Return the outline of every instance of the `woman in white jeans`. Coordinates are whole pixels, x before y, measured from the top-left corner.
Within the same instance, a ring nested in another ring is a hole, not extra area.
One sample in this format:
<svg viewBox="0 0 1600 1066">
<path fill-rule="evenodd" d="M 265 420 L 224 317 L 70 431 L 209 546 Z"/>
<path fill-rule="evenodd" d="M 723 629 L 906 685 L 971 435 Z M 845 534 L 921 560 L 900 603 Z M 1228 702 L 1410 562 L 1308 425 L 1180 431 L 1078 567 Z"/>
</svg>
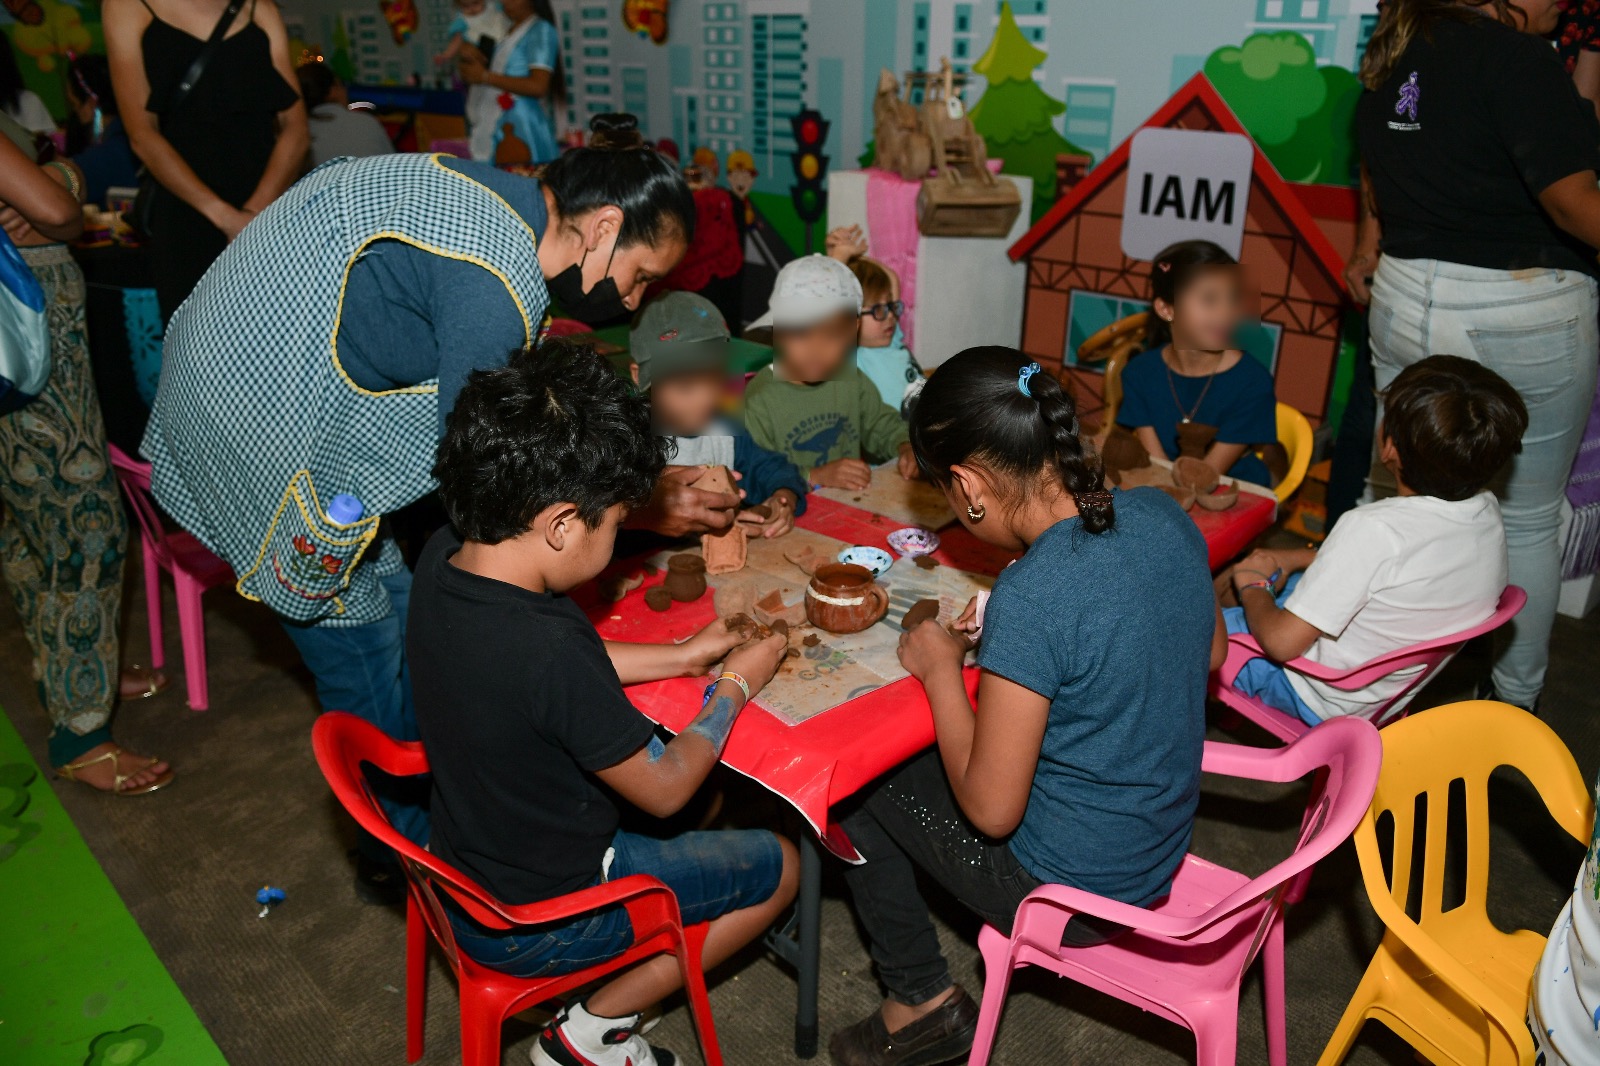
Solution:
<svg viewBox="0 0 1600 1066">
<path fill-rule="evenodd" d="M 1529 603 L 1498 635 L 1494 673 L 1482 694 L 1533 709 L 1543 686 L 1559 589 L 1561 502 L 1595 390 L 1600 343 L 1596 248 L 1600 243 L 1600 127 L 1593 107 L 1583 103 L 1543 34 L 1554 30 L 1559 0 L 1388 0 L 1363 64 L 1364 93 L 1356 115 L 1371 219 L 1361 239 L 1366 256 L 1381 254 L 1371 292 L 1370 327 L 1376 383 L 1380 392 L 1408 365 L 1435 353 L 1479 360 L 1518 389 L 1530 414 L 1522 450 L 1497 485 L 1506 527 L 1510 582 L 1526 589 Z"/>
</svg>

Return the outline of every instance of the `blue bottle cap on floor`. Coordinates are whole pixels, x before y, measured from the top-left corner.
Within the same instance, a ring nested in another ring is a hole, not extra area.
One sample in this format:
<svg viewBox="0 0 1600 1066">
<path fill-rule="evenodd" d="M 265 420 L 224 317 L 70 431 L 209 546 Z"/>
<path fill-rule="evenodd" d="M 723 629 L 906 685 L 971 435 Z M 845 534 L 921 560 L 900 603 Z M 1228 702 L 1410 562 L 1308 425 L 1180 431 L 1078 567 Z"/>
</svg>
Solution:
<svg viewBox="0 0 1600 1066">
<path fill-rule="evenodd" d="M 341 525 L 347 525 L 358 521 L 363 515 L 364 507 L 361 501 L 354 496 L 347 494 L 338 494 L 331 499 L 327 511 L 328 517 L 334 522 Z"/>
</svg>

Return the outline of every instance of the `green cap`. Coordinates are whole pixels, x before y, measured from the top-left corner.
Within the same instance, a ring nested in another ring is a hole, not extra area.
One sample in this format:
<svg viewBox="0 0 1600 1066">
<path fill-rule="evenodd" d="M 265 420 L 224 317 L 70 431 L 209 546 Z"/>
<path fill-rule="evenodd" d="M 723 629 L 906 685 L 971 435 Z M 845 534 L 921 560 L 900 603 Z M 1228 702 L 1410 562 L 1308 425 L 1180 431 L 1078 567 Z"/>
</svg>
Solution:
<svg viewBox="0 0 1600 1066">
<path fill-rule="evenodd" d="M 629 341 L 629 355 L 638 366 L 638 384 L 641 389 L 648 389 L 652 383 L 675 375 L 711 369 L 726 370 L 730 354 L 730 333 L 723 317 L 714 304 L 697 294 L 673 290 L 655 298 L 644 307 L 631 327 Z"/>
</svg>

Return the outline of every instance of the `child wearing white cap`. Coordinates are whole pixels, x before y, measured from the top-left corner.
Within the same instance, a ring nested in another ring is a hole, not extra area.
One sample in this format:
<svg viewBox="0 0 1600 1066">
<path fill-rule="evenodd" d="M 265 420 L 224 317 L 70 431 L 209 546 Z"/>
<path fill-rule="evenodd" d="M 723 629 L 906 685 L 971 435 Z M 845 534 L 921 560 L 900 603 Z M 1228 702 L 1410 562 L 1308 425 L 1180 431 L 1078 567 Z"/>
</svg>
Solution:
<svg viewBox="0 0 1600 1066">
<path fill-rule="evenodd" d="M 779 272 L 767 312 L 752 327 L 771 326 L 776 360 L 752 378 L 745 395 L 747 428 L 758 445 L 784 454 L 809 475 L 812 485 L 864 490 L 870 483 L 869 461 L 898 460 L 899 473 L 909 479 L 919 475 L 905 423 L 895 409 L 884 403 L 877 387 L 851 360 L 859 339 L 862 287 L 848 267 L 824 255 L 811 255 L 792 261 Z"/>
</svg>

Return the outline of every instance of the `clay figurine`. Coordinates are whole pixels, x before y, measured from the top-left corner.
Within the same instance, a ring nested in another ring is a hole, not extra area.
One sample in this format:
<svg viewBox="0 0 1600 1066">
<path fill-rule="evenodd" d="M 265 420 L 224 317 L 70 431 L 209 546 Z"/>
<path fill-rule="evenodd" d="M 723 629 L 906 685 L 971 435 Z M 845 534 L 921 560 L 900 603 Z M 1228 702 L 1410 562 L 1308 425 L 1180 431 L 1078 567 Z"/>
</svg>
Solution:
<svg viewBox="0 0 1600 1066">
<path fill-rule="evenodd" d="M 719 534 L 704 534 L 701 539 L 706 573 L 713 575 L 732 573 L 745 568 L 747 557 L 746 532 L 737 522 Z M 732 494 L 736 492 L 734 478 L 725 466 L 712 466 L 702 476 L 692 483 L 690 487 L 709 492 Z"/>
<path fill-rule="evenodd" d="M 645 593 L 645 602 L 652 611 L 659 612 L 666 612 L 674 600 L 664 585 L 652 586 Z"/>
<path fill-rule="evenodd" d="M 914 629 L 923 622 L 931 619 L 936 620 L 940 612 L 940 602 L 935 599 L 924 599 L 917 602 L 905 612 L 901 624 L 903 629 L 908 631 Z"/>
<path fill-rule="evenodd" d="M 888 595 L 886 590 L 874 581 L 871 571 L 858 565 L 833 563 L 819 568 L 806 589 L 805 609 L 808 620 L 818 628 L 837 634 L 850 634 L 865 630 L 884 617 L 888 607 Z"/>
<path fill-rule="evenodd" d="M 1193 422 L 1178 424 L 1177 429 L 1177 436 L 1179 457 L 1203 458 L 1218 435 L 1218 427 Z"/>
<path fill-rule="evenodd" d="M 1106 475 L 1113 484 L 1121 486 L 1124 472 L 1150 466 L 1151 462 L 1149 453 L 1135 435 L 1119 426 L 1114 425 L 1101 449 L 1101 456 Z"/>
<path fill-rule="evenodd" d="M 706 564 L 701 557 L 681 552 L 668 560 L 668 574 L 663 586 L 674 600 L 681 602 L 692 602 L 704 594 L 707 586 L 705 578 Z"/>
</svg>

